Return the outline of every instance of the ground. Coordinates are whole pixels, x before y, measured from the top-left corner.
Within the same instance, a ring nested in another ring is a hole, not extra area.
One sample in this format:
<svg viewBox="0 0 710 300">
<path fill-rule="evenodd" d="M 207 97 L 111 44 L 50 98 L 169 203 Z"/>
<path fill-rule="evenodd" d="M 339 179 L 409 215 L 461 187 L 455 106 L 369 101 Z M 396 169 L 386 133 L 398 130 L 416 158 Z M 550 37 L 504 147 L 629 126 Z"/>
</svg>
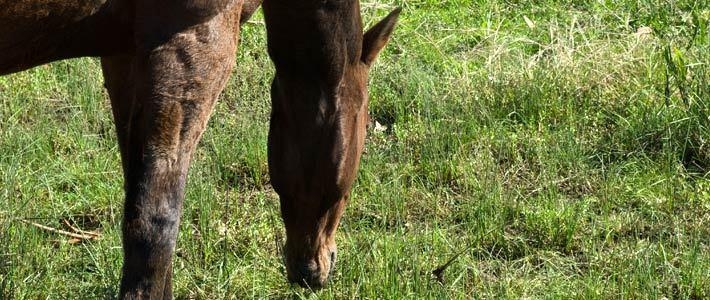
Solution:
<svg viewBox="0 0 710 300">
<path fill-rule="evenodd" d="M 392 41 L 371 72 L 371 112 L 373 120 L 356 186 L 338 233 L 339 262 L 330 286 L 316 293 L 286 284 L 280 250 L 284 236 L 276 196 L 269 184 L 266 153 L 269 107 L 268 87 L 273 70 L 266 53 L 263 19 L 258 14 L 245 28 L 235 70 L 196 153 L 189 180 L 174 269 L 174 290 L 179 299 L 264 298 L 375 299 L 470 298 L 658 298 L 705 299 L 710 297 L 710 73 L 710 9 L 705 1 L 551 1 L 384 0 L 362 2 L 363 17 L 368 27 L 398 5 L 404 9 Z M 123 195 L 119 156 L 108 102 L 97 59 L 80 59 L 51 64 L 0 79 L 0 299 L 110 298 L 117 294 L 121 263 L 120 222 Z M 71 226 L 101 233 L 97 239 L 81 240 L 37 227 L 31 223 L 72 232 Z"/>
</svg>

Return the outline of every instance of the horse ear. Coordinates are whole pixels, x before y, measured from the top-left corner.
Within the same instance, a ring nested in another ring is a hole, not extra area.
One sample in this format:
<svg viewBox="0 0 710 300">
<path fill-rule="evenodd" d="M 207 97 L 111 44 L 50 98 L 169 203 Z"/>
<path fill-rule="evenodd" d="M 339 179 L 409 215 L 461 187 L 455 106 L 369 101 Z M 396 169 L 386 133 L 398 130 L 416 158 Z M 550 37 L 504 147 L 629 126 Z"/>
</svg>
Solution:
<svg viewBox="0 0 710 300">
<path fill-rule="evenodd" d="M 401 11 L 401 8 L 397 8 L 365 33 L 363 39 L 362 55 L 361 59 L 366 65 L 371 66 L 379 53 L 387 43 L 392 33 L 397 21 L 399 15 Z"/>
</svg>

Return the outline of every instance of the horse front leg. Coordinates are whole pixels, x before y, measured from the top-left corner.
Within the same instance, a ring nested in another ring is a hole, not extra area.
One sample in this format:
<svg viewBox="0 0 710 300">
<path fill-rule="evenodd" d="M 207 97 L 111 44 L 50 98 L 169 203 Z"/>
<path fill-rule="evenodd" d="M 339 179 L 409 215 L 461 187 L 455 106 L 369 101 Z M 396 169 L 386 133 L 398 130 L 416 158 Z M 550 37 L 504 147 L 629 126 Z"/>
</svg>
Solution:
<svg viewBox="0 0 710 300">
<path fill-rule="evenodd" d="M 238 31 L 240 2 L 232 8 L 203 23 L 183 26 L 163 22 L 155 25 L 163 28 L 151 28 L 150 23 L 136 30 L 136 48 L 133 55 L 102 58 L 102 66 L 113 109 L 124 170 L 125 196 L 124 214 L 122 222 L 124 258 L 119 299 L 171 299 L 171 261 L 176 242 L 184 195 L 184 189 L 192 154 L 212 111 L 217 97 L 224 87 L 233 66 Z M 178 28 L 178 32 L 164 32 L 165 28 Z"/>
</svg>

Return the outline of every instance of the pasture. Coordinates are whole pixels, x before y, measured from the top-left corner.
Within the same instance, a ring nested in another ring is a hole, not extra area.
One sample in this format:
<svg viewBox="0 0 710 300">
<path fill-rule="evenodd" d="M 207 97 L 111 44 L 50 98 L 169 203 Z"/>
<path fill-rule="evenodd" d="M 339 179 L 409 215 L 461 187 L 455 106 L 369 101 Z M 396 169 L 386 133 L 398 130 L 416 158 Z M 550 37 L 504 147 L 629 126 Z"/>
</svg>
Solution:
<svg viewBox="0 0 710 300">
<path fill-rule="evenodd" d="M 260 12 L 243 28 L 237 64 L 197 150 L 190 173 L 173 270 L 174 295 L 183 299 L 265 298 L 350 299 L 578 298 L 710 299 L 710 8 L 704 0 L 568 1 L 366 0 L 361 7 L 367 28 L 397 5 L 403 8 L 398 28 L 370 74 L 370 126 L 360 172 L 338 233 L 339 257 L 332 283 L 317 293 L 287 284 L 280 251 L 284 236 L 277 198 L 269 183 L 266 150 L 270 106 L 268 89 L 274 71 L 266 53 L 264 25 Z M 0 78 L 0 299 L 112 298 L 117 294 L 121 262 L 120 224 L 123 196 L 119 154 L 109 105 L 97 59 L 86 58 L 55 63 Z M 97 238 L 77 239 L 36 225 L 72 232 L 76 229 L 100 233 Z"/>
</svg>

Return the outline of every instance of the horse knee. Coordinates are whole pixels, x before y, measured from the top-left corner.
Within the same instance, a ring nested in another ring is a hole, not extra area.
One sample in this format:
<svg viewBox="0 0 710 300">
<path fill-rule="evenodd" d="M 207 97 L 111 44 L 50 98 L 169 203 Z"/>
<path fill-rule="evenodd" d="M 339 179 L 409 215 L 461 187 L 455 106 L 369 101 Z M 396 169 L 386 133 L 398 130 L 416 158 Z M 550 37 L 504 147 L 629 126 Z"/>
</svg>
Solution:
<svg viewBox="0 0 710 300">
<path fill-rule="evenodd" d="M 134 174 L 143 174 L 139 178 L 129 181 L 126 187 L 127 191 L 124 212 L 123 228 L 124 244 L 134 246 L 140 260 L 152 260 L 156 253 L 171 253 L 177 236 L 183 201 L 186 172 L 187 167 L 174 164 L 152 162 L 148 164 L 143 163 Z M 161 254 L 157 257 L 168 257 L 170 256 Z M 126 249 L 126 255 L 131 255 L 130 251 Z"/>
<path fill-rule="evenodd" d="M 157 257 L 161 258 L 170 257 L 162 254 L 166 252 L 171 253 L 175 245 L 179 225 L 180 213 L 180 209 L 176 208 L 167 210 L 157 208 L 151 205 L 147 205 L 137 211 L 132 211 L 128 208 L 124 215 L 123 232 L 124 243 L 127 247 L 126 254 L 130 256 L 137 256 L 137 259 L 144 261 L 150 261 Z"/>
<path fill-rule="evenodd" d="M 177 239 L 181 214 L 188 161 L 185 155 L 180 155 L 176 158 L 165 154 L 173 152 L 156 151 L 150 144 L 136 148 L 128 155 L 131 159 L 127 165 L 126 194 L 122 227 L 124 256 L 121 284 L 120 297 L 132 299 L 137 295 L 148 295 L 152 298 L 169 298 L 172 272 L 171 262 Z"/>
</svg>

